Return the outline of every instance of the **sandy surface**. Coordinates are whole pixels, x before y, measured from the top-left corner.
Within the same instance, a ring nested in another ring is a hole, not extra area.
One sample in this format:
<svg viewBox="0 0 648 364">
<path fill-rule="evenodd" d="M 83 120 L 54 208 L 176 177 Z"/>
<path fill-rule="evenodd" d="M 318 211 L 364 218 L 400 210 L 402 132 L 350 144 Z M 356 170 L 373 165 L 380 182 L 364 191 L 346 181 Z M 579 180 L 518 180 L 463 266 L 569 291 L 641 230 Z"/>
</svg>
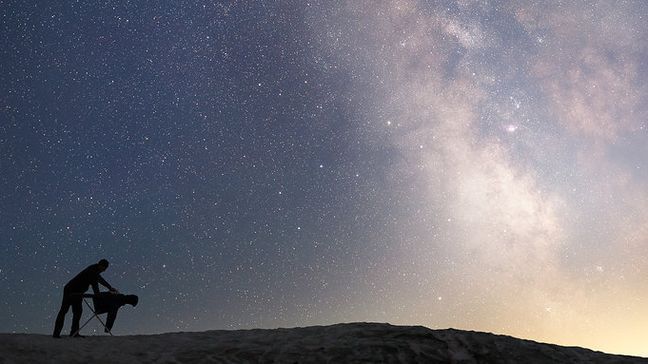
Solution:
<svg viewBox="0 0 648 364">
<path fill-rule="evenodd" d="M 215 331 L 128 336 L 98 336 L 75 339 L 70 338 L 54 339 L 49 336 L 32 334 L 0 334 L 0 364 L 11 363 L 436 363 L 648 363 L 648 359 L 604 354 L 580 348 L 564 347 L 485 333 L 451 330 L 433 330 L 418 326 L 396 326 L 374 323 L 353 323 L 325 326 L 284 329 L 260 330 Z"/>
</svg>

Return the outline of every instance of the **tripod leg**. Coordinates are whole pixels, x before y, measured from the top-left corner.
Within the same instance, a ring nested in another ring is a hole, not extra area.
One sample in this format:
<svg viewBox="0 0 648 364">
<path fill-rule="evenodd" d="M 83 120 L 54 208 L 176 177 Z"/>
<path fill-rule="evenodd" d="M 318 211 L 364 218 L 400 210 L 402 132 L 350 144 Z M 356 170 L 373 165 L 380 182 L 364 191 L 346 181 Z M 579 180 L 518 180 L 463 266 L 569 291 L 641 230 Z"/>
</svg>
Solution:
<svg viewBox="0 0 648 364">
<path fill-rule="evenodd" d="M 106 330 L 107 328 L 107 327 L 105 323 L 103 321 L 99 316 L 95 314 L 95 318 L 96 316 L 97 318 L 101 323 L 103 325 Z M 113 336 L 113 335 L 109 329 L 108 332 L 111 335 L 109 336 Z"/>
<path fill-rule="evenodd" d="M 106 330 L 108 328 L 104 322 L 94 310 L 87 302 L 88 301 L 84 301 L 88 306 L 93 313 L 95 318 L 96 317 L 99 320 Z M 113 336 L 110 330 L 108 330 L 108 333 L 111 335 L 109 336 Z"/>
<path fill-rule="evenodd" d="M 81 326 L 80 327 L 72 336 L 75 336 L 80 333 L 80 330 L 84 328 L 92 319 L 93 318 L 92 316 Z"/>
<path fill-rule="evenodd" d="M 91 305 L 85 300 L 82 301 L 88 306 L 88 307 L 93 314 L 74 334 L 72 336 L 79 334 L 80 330 L 84 327 L 91 321 L 93 317 L 96 317 L 101 323 L 104 327 L 105 328 L 107 328 L 105 324 L 102 319 L 98 316 Z M 108 333 L 112 336 L 113 336 L 109 329 Z"/>
</svg>

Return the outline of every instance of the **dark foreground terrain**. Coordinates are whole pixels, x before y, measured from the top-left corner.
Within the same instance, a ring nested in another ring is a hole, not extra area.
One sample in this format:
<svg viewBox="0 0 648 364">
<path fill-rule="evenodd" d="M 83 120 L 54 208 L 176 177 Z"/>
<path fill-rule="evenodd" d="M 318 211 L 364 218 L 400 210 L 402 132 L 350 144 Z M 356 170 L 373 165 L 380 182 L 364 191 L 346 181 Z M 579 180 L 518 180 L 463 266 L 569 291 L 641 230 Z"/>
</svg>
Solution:
<svg viewBox="0 0 648 364">
<path fill-rule="evenodd" d="M 418 326 L 397 326 L 375 323 L 352 323 L 327 326 L 265 330 L 212 331 L 112 337 L 96 336 L 79 339 L 64 338 L 57 340 L 45 335 L 25 334 L 0 334 L 0 364 L 11 363 L 366 363 L 643 363 L 648 364 L 647 358 L 611 355 L 575 347 L 563 347 L 485 333 L 454 330 L 433 330 Z"/>
</svg>

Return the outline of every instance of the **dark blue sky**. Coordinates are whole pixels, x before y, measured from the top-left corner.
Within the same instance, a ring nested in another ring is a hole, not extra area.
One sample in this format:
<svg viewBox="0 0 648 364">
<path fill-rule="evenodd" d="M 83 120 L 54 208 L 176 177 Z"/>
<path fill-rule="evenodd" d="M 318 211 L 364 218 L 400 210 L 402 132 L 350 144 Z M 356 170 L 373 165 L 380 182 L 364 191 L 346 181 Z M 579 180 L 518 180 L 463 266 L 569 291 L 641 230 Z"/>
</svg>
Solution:
<svg viewBox="0 0 648 364">
<path fill-rule="evenodd" d="M 368 149 L 356 142 L 350 106 L 364 97 L 353 95 L 346 85 L 351 75 L 323 65 L 309 41 L 300 4 L 220 4 L 194 2 L 156 5 L 118 4 L 14 4 L 4 9 L 2 73 L 3 102 L 2 145 L 2 279 L 8 282 L 12 294 L 4 304 L 10 314 L 1 325 L 5 331 L 46 331 L 52 315 L 25 320 L 25 316 L 46 306 L 54 313 L 62 285 L 78 270 L 104 256 L 113 263 L 105 278 L 123 290 L 140 294 L 149 307 L 137 316 L 153 317 L 159 311 L 165 318 L 126 326 L 139 331 L 271 325 L 276 317 L 293 317 L 288 308 L 319 294 L 319 282 L 351 268 L 360 236 L 380 222 L 367 207 L 384 203 L 377 198 L 382 162 L 390 157 L 386 151 Z M 198 324 L 187 319 L 207 313 L 211 321 Z M 312 265 L 324 261 L 314 274 Z"/>
<path fill-rule="evenodd" d="M 0 302 L 0 331 L 50 333 L 65 283 L 84 267 L 106 257 L 112 264 L 103 276 L 122 292 L 140 295 L 141 306 L 123 309 L 115 327 L 118 334 L 207 329 L 294 326 L 350 321 L 376 321 L 492 331 L 541 340 L 646 356 L 638 330 L 648 317 L 645 274 L 648 249 L 648 185 L 646 61 L 648 50 L 645 22 L 648 10 L 643 2 L 525 2 L 461 0 L 428 2 L 180 2 L 4 2 L 0 9 L 0 284 L 5 294 Z M 625 308 L 610 308 L 612 298 L 625 302 Z"/>
</svg>

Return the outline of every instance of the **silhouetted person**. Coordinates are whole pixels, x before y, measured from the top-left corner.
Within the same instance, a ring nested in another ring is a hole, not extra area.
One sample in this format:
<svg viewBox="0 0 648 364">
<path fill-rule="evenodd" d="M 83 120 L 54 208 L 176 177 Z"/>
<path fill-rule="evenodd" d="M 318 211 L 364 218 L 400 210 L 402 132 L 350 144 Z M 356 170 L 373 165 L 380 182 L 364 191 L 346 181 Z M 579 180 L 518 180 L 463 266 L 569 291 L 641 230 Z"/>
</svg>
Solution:
<svg viewBox="0 0 648 364">
<path fill-rule="evenodd" d="M 106 259 L 102 259 L 96 264 L 91 265 L 78 274 L 65 285 L 62 303 L 56 319 L 53 337 L 58 338 L 63 327 L 66 315 L 70 307 L 72 307 L 73 315 L 73 319 L 70 334 L 70 336 L 82 337 L 78 332 L 80 319 L 82 314 L 82 306 L 83 294 L 91 285 L 95 294 L 99 294 L 99 283 L 106 287 L 112 292 L 118 292 L 99 275 L 108 268 L 109 263 Z"/>
<path fill-rule="evenodd" d="M 127 304 L 131 304 L 134 308 L 138 303 L 138 296 L 132 295 L 117 294 L 106 292 L 102 292 L 93 296 L 93 302 L 96 314 L 108 313 L 107 318 L 105 332 L 109 332 L 112 328 L 117 315 L 118 309 Z"/>
</svg>

